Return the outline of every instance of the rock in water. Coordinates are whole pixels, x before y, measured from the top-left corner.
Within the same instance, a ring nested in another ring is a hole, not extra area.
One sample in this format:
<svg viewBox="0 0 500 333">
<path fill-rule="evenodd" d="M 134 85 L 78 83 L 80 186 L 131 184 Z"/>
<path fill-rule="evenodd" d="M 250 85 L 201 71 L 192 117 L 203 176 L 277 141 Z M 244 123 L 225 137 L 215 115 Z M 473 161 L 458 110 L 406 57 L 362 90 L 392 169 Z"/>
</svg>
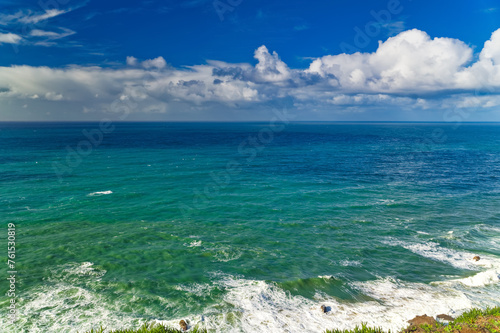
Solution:
<svg viewBox="0 0 500 333">
<path fill-rule="evenodd" d="M 480 257 L 478 256 L 474 256 L 473 259 L 475 261 L 479 261 L 480 259 Z"/>
<path fill-rule="evenodd" d="M 453 321 L 454 319 L 454 318 L 448 315 L 444 314 L 441 314 L 437 315 L 437 318 L 440 319 L 447 321 Z"/>
<path fill-rule="evenodd" d="M 180 326 L 182 331 L 186 331 L 188 328 L 187 323 L 183 320 L 182 319 L 179 323 Z"/>
<path fill-rule="evenodd" d="M 417 316 L 414 318 L 408 321 L 412 326 L 417 326 L 417 327 L 424 324 L 432 325 L 436 324 L 436 320 L 432 317 L 428 316 L 424 314 L 423 316 Z"/>
</svg>

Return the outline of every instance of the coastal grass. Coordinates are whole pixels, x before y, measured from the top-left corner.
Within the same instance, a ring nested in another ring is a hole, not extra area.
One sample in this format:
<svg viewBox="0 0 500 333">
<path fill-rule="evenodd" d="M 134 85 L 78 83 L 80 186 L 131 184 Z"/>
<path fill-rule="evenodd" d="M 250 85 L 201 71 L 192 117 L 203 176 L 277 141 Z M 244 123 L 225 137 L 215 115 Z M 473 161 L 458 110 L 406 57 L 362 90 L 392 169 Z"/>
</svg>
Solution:
<svg viewBox="0 0 500 333">
<path fill-rule="evenodd" d="M 350 330 L 340 330 L 336 329 L 332 330 L 326 330 L 325 333 L 385 333 L 382 328 L 375 328 L 369 327 L 364 323 L 360 326 L 356 325 L 354 329 Z M 390 331 L 386 332 L 390 333 Z"/>
<path fill-rule="evenodd" d="M 500 333 L 500 307 L 496 307 L 492 308 L 487 308 L 486 310 L 476 309 L 472 309 L 464 313 L 446 326 L 444 328 L 444 332 L 448 333 L 459 332 L 463 331 L 468 332 L 474 331 L 479 332 L 485 332 Z"/>
<path fill-rule="evenodd" d="M 401 332 L 404 333 L 475 333 L 473 332 L 484 333 L 488 332 L 493 333 L 500 333 L 500 307 L 492 307 L 494 308 L 478 309 L 472 309 L 466 312 L 447 324 L 439 322 L 433 325 L 425 324 L 418 326 L 410 326 Z M 340 330 L 336 329 L 332 330 L 327 330 L 323 333 L 390 333 L 390 331 L 386 332 L 379 328 L 368 327 L 365 323 L 360 326 L 356 326 L 353 330 Z"/>
<path fill-rule="evenodd" d="M 147 323 L 137 329 L 130 329 L 108 330 L 102 326 L 98 329 L 92 329 L 85 333 L 184 333 L 185 331 L 178 329 L 170 327 L 157 323 L 153 323 L 147 324 Z M 206 329 L 199 328 L 196 326 L 188 330 L 191 333 L 207 333 Z"/>
<path fill-rule="evenodd" d="M 473 324 L 478 318 L 486 316 L 495 316 L 500 317 L 500 307 L 496 307 L 492 308 L 488 308 L 484 310 L 478 309 L 472 309 L 464 313 L 460 316 L 455 319 L 454 322 L 470 323 Z"/>
</svg>

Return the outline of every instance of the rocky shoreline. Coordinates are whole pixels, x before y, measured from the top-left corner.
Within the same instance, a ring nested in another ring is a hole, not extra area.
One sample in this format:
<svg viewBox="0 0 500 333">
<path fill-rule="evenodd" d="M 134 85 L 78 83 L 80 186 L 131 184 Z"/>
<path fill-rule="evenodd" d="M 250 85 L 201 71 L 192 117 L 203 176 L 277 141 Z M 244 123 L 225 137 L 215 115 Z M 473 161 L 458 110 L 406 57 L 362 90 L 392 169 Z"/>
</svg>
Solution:
<svg viewBox="0 0 500 333">
<path fill-rule="evenodd" d="M 472 309 L 455 318 L 445 314 L 439 314 L 435 318 L 424 314 L 416 317 L 408 321 L 409 326 L 398 333 L 500 333 L 500 306 L 495 308 L 479 309 Z M 188 322 L 182 319 L 179 323 L 179 328 L 174 328 L 155 323 L 146 324 L 137 330 L 124 329 L 126 330 L 107 330 L 103 328 L 89 331 L 85 333 L 182 333 L 186 332 L 195 333 L 209 333 L 206 329 L 196 326 L 190 327 Z M 361 327 L 357 326 L 351 330 L 329 330 L 327 329 L 321 333 L 386 333 L 382 328 L 374 328 L 363 325 Z M 325 313 L 331 310 L 324 305 L 319 308 Z"/>
<path fill-rule="evenodd" d="M 500 332 L 500 315 L 489 315 L 481 316 L 473 320 L 467 321 L 455 321 L 455 319 L 442 313 L 435 318 L 425 315 L 416 317 L 409 321 L 410 325 L 409 327 L 402 331 L 402 333 L 418 333 L 441 332 L 470 333 L 479 332 L 483 333 L 492 332 Z"/>
<path fill-rule="evenodd" d="M 407 322 L 410 326 L 398 333 L 500 333 L 500 307 L 482 309 L 472 309 L 455 318 L 445 314 L 440 314 L 435 317 L 424 315 L 417 316 Z M 323 333 L 385 333 L 381 328 L 371 328 L 363 325 L 352 330 L 327 330 Z"/>
</svg>

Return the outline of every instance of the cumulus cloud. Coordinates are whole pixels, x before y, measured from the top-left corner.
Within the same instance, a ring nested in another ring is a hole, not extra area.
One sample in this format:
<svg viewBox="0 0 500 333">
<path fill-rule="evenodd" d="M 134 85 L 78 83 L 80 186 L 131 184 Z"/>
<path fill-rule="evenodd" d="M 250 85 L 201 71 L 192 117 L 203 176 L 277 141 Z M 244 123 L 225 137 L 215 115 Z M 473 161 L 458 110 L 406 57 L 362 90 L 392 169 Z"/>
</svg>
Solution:
<svg viewBox="0 0 500 333">
<path fill-rule="evenodd" d="M 153 68 L 160 69 L 165 68 L 167 64 L 164 58 L 160 56 L 161 57 L 157 57 L 157 58 L 144 61 L 141 63 L 142 67 L 143 67 L 147 69 Z"/>
<path fill-rule="evenodd" d="M 402 93 L 422 93 L 439 90 L 461 88 L 456 80 L 456 76 L 472 58 L 472 49 L 461 41 L 449 38 L 437 38 L 431 39 L 425 32 L 414 29 L 399 34 L 390 38 L 385 43 L 380 42 L 377 51 L 373 53 L 356 53 L 351 55 L 345 54 L 321 57 L 312 62 L 307 72 L 316 73 L 323 77 L 330 75 L 334 76 L 343 90 L 350 91 Z"/>
<path fill-rule="evenodd" d="M 265 82 L 279 82 L 284 81 L 290 78 L 291 74 L 289 69 L 287 65 L 282 61 L 280 59 L 278 55 L 275 51 L 271 54 L 265 46 L 260 46 L 255 52 L 254 58 L 258 60 L 258 63 L 255 68 L 257 76 L 257 78 Z"/>
<path fill-rule="evenodd" d="M 491 91 L 497 91 L 500 86 L 500 29 L 493 33 L 491 39 L 485 42 L 484 46 L 479 55 L 479 60 L 473 64 L 467 69 L 457 73 L 457 80 L 459 85 L 465 89 L 488 89 Z"/>
<path fill-rule="evenodd" d="M 132 56 L 127 56 L 126 59 L 126 63 L 128 66 L 137 67 L 141 67 L 147 69 L 156 69 L 160 70 L 165 68 L 167 67 L 167 63 L 163 57 L 159 57 L 152 59 L 145 60 L 141 62 L 136 58 Z"/>
<path fill-rule="evenodd" d="M 132 56 L 127 56 L 126 60 L 126 64 L 130 66 L 137 66 L 138 64 L 138 59 Z"/>
<path fill-rule="evenodd" d="M 363 53 L 328 55 L 314 59 L 307 69 L 293 69 L 283 62 L 275 51 L 271 52 L 263 45 L 254 52 L 256 64 L 210 61 L 205 64 L 180 69 L 169 66 L 163 57 L 140 61 L 132 55 L 126 58 L 126 68 L 81 67 L 55 68 L 23 66 L 0 67 L 0 93 L 0 100 L 18 100 L 21 104 L 28 100 L 32 103 L 66 103 L 87 114 L 99 110 L 110 112 L 125 108 L 131 112 L 168 113 L 178 109 L 190 110 L 218 109 L 222 106 L 233 109 L 258 107 L 281 100 L 291 101 L 298 109 L 347 110 L 356 107 L 357 112 L 375 107 L 389 107 L 405 109 L 493 108 L 500 105 L 500 29 L 495 31 L 479 53 L 474 56 L 473 49 L 462 41 L 450 38 L 432 38 L 425 32 L 416 29 L 405 31 L 380 43 L 378 49 L 372 53 Z M 55 37 L 51 32 L 39 30 L 32 33 L 37 36 Z"/>
</svg>

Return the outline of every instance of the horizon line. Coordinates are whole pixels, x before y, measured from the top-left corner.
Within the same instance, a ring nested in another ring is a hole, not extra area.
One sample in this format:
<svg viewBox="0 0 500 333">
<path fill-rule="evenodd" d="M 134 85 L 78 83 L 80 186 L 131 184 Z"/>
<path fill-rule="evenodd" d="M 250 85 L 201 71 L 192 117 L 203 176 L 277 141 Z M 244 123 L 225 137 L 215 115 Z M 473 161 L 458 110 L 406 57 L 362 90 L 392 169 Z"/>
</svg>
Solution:
<svg viewBox="0 0 500 333">
<path fill-rule="evenodd" d="M 120 120 L 115 121 L 115 120 L 106 119 L 104 120 L 0 120 L 0 124 L 9 123 L 98 123 L 105 121 L 115 123 L 266 123 L 270 120 L 232 120 L 228 121 L 222 120 L 199 121 L 181 120 Z M 288 123 L 434 123 L 455 125 L 459 124 L 496 123 L 500 123 L 500 121 L 462 121 L 458 122 L 442 121 L 400 121 L 378 120 L 377 121 L 371 120 L 356 121 L 344 120 L 341 121 L 337 120 L 298 120 L 294 121 L 288 121 Z"/>
</svg>

